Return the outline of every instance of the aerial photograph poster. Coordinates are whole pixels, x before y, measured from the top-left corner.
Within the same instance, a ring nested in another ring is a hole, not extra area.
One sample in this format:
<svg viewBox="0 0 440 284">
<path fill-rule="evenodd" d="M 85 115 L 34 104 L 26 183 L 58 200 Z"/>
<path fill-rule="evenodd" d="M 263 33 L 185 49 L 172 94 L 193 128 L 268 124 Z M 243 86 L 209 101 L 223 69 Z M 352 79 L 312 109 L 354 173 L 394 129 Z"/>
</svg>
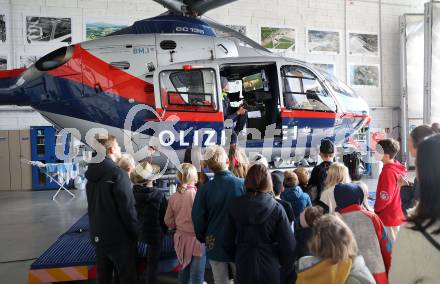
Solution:
<svg viewBox="0 0 440 284">
<path fill-rule="evenodd" d="M 379 65 L 349 65 L 349 81 L 351 86 L 356 87 L 378 87 L 380 78 L 379 77 Z"/>
<path fill-rule="evenodd" d="M 92 40 L 96 39 L 101 38 L 124 28 L 128 27 L 128 20 L 125 21 L 123 20 L 106 19 L 86 19 L 86 40 Z"/>
<path fill-rule="evenodd" d="M 340 54 L 340 31 L 323 30 L 309 29 L 307 31 L 307 49 L 309 53 L 314 54 Z"/>
<path fill-rule="evenodd" d="M 60 44 L 58 43 L 70 44 L 72 41 L 72 29 L 71 18 L 42 17 L 26 16 L 26 25 L 25 23 L 26 31 L 26 40 L 28 44 Z"/>
<path fill-rule="evenodd" d="M 350 32 L 349 35 L 348 45 L 349 55 L 358 56 L 379 56 L 379 47 L 378 34 L 355 33 Z"/>
<path fill-rule="evenodd" d="M 284 50 L 295 51 L 296 43 L 296 30 L 292 28 L 287 28 L 265 27 L 261 27 L 261 45 L 266 48 L 276 50 Z"/>
</svg>

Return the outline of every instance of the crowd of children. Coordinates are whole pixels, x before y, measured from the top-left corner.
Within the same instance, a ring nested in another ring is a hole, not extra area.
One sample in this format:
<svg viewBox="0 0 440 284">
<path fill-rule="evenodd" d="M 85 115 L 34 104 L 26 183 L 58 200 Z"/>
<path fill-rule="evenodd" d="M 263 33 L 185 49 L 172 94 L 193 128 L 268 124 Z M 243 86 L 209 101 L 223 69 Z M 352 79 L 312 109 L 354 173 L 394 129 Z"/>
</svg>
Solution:
<svg viewBox="0 0 440 284">
<path fill-rule="evenodd" d="M 294 283 L 303 284 L 326 283 L 355 283 L 360 284 L 381 283 L 439 283 L 440 271 L 437 267 L 440 263 L 440 171 L 440 136 L 427 126 L 419 126 L 410 134 L 410 153 L 417 156 L 417 180 L 412 184 L 406 177 L 406 168 L 395 159 L 399 149 L 399 143 L 391 138 L 379 141 L 376 151 L 384 166 L 378 180 L 374 210 L 369 206 L 368 189 L 364 183 L 351 180 L 347 166 L 335 161 L 335 145 L 329 140 L 321 141 L 320 154 L 323 161 L 313 169 L 310 176 L 306 168 L 270 172 L 263 157 L 255 158 L 250 162 L 241 148 L 232 144 L 228 153 L 220 145 L 206 148 L 204 161 L 200 148 L 188 149 L 184 163 L 180 165 L 177 177 L 179 184 L 175 193 L 167 200 L 162 192 L 153 186 L 154 175 L 160 170 L 145 161 L 136 166 L 131 157 L 126 155 L 114 160 L 131 176 L 137 217 L 141 228 L 139 239 L 149 244 L 145 271 L 139 279 L 144 283 L 156 283 L 162 238 L 166 232 L 174 231 L 174 247 L 180 266 L 179 283 L 203 283 L 208 260 L 214 283 L 226 284 L 233 278 L 236 283 Z M 119 266 L 115 264 L 114 273 L 123 284 L 125 279 Z M 93 184 L 88 187 L 89 211 L 94 198 L 89 192 Z M 211 179 L 205 173 L 206 168 L 214 174 Z M 98 280 L 101 271 L 98 262 Z"/>
</svg>

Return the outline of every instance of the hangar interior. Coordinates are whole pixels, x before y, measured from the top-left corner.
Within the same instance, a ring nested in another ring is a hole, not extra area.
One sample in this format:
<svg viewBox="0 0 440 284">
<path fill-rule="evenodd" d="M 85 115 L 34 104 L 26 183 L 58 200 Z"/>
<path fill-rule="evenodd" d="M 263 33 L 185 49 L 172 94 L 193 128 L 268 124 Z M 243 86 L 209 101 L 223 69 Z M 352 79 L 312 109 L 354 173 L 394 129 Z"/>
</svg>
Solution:
<svg viewBox="0 0 440 284">
<path fill-rule="evenodd" d="M 152 0 L 0 0 L 0 165 L 0 252 L 0 277 L 2 283 L 55 283 L 69 280 L 78 283 L 94 283 L 93 264 L 82 265 L 80 269 L 72 272 L 47 270 L 60 268 L 41 265 L 33 272 L 31 267 L 72 225 L 79 224 L 76 233 L 82 232 L 81 219 L 87 211 L 84 172 L 87 165 L 82 159 L 88 152 L 86 146 L 72 135 L 62 131 L 47 114 L 48 110 L 36 110 L 30 106 L 8 105 L 1 79 L 34 67 L 43 56 L 62 47 L 99 39 L 125 29 L 138 21 L 164 14 L 168 9 Z M 415 0 L 238 0 L 207 12 L 203 17 L 217 23 L 223 24 L 282 57 L 303 61 L 348 85 L 368 106 L 369 124 L 359 129 L 346 141 L 361 147 L 368 159 L 364 166 L 363 177 L 371 193 L 375 193 L 380 166 L 370 160 L 377 141 L 386 137 L 395 139 L 402 144 L 398 159 L 414 170 L 414 161 L 409 155 L 407 143 L 409 132 L 418 125 L 440 121 L 437 101 L 440 95 L 435 81 L 439 52 L 437 35 L 440 31 L 440 5 L 437 1 Z M 240 95 L 259 93 L 262 101 L 251 107 L 261 115 L 248 118 L 248 125 L 264 131 L 271 122 L 283 126 L 282 118 L 272 112 L 281 106 L 274 98 L 264 99 L 265 93 L 291 93 L 306 95 L 306 80 L 316 80 L 301 74 L 301 91 L 286 91 L 286 82 L 298 79 L 291 73 L 265 90 L 264 83 L 278 80 L 279 62 L 240 64 L 231 63 L 221 65 L 219 77 L 226 76 L 229 81 L 229 88 L 233 89 L 233 82 L 237 82 Z M 63 165 L 63 171 L 69 173 L 60 180 L 47 174 L 40 168 L 41 164 L 63 164 L 62 156 L 69 150 L 75 153 L 74 165 Z M 241 94 L 241 85 L 247 76 L 250 83 L 256 73 L 260 77 L 262 92 L 246 91 Z M 112 66 L 123 71 L 135 63 L 124 60 L 124 49 Z M 163 273 L 160 283 L 177 283 L 176 273 Z M 107 87 L 95 84 L 92 88 L 98 92 Z M 153 96 L 161 91 L 150 86 Z M 63 104 L 61 108 L 67 109 L 76 107 Z M 150 70 L 147 62 L 142 62 L 142 66 Z M 170 57 L 179 60 L 178 52 Z M 324 105 L 319 111 L 328 111 Z M 147 81 L 154 78 L 146 74 Z M 226 43 L 222 48 L 229 52 Z M 9 75 L 2 75 L 9 69 Z M 412 170 L 408 176 L 415 176 Z"/>
</svg>

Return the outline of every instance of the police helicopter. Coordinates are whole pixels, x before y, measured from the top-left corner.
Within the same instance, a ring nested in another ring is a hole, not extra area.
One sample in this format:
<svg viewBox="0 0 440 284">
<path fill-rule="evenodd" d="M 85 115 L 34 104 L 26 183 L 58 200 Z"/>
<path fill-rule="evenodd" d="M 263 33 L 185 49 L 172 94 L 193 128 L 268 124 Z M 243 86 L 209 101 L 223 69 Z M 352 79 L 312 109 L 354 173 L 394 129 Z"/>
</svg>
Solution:
<svg viewBox="0 0 440 284">
<path fill-rule="evenodd" d="M 340 80 L 306 62 L 274 54 L 247 37 L 202 15 L 210 10 L 234 1 L 230 0 L 154 0 L 169 9 L 167 13 L 151 18 L 138 21 L 128 27 L 102 38 L 62 47 L 44 56 L 27 69 L 0 71 L 0 105 L 30 106 L 59 128 L 78 129 L 73 135 L 84 141 L 91 129 L 103 129 L 116 136 L 120 144 L 127 149 L 127 141 L 131 142 L 132 151 L 137 151 L 145 146 L 153 136 L 164 149 L 176 151 L 178 157 L 182 157 L 185 149 L 191 146 L 205 147 L 212 144 L 227 143 L 232 124 L 225 120 L 221 81 L 224 77 L 228 82 L 230 103 L 233 110 L 241 105 L 246 105 L 247 124 L 238 141 L 244 141 L 248 151 L 268 153 L 268 160 L 297 160 L 310 156 L 323 137 L 331 139 L 339 145 L 370 121 L 367 104 Z M 158 164 L 163 163 L 163 157 L 158 157 Z"/>
</svg>

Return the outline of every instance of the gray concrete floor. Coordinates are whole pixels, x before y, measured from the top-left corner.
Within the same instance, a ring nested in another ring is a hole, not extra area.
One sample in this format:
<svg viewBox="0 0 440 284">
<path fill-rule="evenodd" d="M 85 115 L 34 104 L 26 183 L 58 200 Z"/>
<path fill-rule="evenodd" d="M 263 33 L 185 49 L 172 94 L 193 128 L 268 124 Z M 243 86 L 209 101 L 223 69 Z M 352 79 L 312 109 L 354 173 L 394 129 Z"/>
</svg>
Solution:
<svg viewBox="0 0 440 284">
<path fill-rule="evenodd" d="M 84 191 L 75 191 L 76 197 L 72 199 L 67 193 L 61 192 L 57 198 L 56 202 L 52 200 L 53 191 L 42 191 L 38 192 L 0 192 L 0 275 L 1 283 L 27 283 L 27 273 L 33 260 L 25 261 L 20 261 L 23 260 L 36 258 L 44 252 L 53 242 L 82 216 L 87 211 L 87 203 Z"/>
<path fill-rule="evenodd" d="M 82 215 L 86 213 L 87 205 L 85 191 L 74 191 L 76 197 L 72 199 L 67 193 L 61 192 L 56 201 L 52 201 L 52 196 L 55 191 L 43 191 L 37 192 L 0 192 L 0 283 L 27 283 L 27 275 L 30 265 L 34 261 L 26 259 L 33 259 L 39 256 L 63 233 L 79 219 Z M 363 180 L 368 186 L 370 191 L 375 191 L 378 180 L 370 179 Z M 161 279 L 163 283 L 171 281 L 175 282 L 175 275 L 163 275 Z"/>
</svg>

